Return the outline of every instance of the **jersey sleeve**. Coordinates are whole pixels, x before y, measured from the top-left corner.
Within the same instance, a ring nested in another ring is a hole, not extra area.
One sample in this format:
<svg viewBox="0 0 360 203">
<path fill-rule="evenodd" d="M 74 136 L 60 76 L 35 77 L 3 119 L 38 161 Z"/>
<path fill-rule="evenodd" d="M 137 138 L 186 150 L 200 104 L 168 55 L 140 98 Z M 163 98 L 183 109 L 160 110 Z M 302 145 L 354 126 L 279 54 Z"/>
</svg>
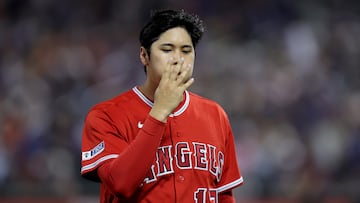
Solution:
<svg viewBox="0 0 360 203">
<path fill-rule="evenodd" d="M 82 142 L 81 169 L 81 175 L 86 178 L 96 181 L 99 181 L 99 179 L 94 172 L 95 172 L 97 168 L 107 161 L 118 157 L 121 152 L 128 146 L 128 144 L 121 135 L 118 129 L 114 126 L 112 121 L 110 117 L 104 112 L 100 110 L 91 110 L 86 117 L 85 124 L 83 129 Z"/>
<path fill-rule="evenodd" d="M 230 190 L 243 184 L 243 178 L 240 171 L 237 159 L 235 148 L 234 138 L 230 123 L 226 114 L 222 109 L 223 112 L 222 121 L 224 128 L 225 144 L 224 163 L 220 181 L 218 184 L 217 191 L 218 193 L 222 193 Z"/>
</svg>

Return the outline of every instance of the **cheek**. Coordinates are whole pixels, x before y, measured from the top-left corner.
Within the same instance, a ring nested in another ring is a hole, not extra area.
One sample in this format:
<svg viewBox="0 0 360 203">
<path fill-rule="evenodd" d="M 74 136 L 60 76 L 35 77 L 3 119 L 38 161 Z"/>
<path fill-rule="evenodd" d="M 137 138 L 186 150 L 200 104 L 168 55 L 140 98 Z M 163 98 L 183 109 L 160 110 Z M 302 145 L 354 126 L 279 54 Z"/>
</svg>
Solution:
<svg viewBox="0 0 360 203">
<path fill-rule="evenodd" d="M 168 62 L 167 61 L 167 60 L 162 59 L 158 59 L 154 64 L 154 68 L 155 68 L 158 74 L 162 75 L 162 74 L 165 70 Z"/>
<path fill-rule="evenodd" d="M 166 61 L 165 61 L 158 57 L 152 57 L 150 61 L 149 62 L 149 69 L 151 73 L 151 77 L 155 80 L 159 80 L 161 77 L 166 67 Z"/>
<path fill-rule="evenodd" d="M 152 62 L 154 66 L 163 67 L 167 64 L 170 58 L 171 57 L 161 54 L 155 54 L 157 55 L 153 54 L 155 55 L 152 58 Z"/>
</svg>

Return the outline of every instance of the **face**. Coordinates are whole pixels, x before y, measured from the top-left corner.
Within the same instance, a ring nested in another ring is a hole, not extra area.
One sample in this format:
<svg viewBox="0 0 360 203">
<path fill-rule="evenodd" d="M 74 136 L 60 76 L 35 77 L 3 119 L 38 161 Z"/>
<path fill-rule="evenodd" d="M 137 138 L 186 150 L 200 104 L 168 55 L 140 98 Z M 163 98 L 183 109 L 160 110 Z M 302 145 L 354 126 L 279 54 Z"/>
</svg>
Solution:
<svg viewBox="0 0 360 203">
<path fill-rule="evenodd" d="M 191 76 L 193 71 L 193 67 L 195 58 L 195 53 L 191 38 L 187 31 L 183 28 L 179 27 L 174 28 L 170 29 L 160 35 L 160 38 L 151 45 L 151 53 L 148 57 L 144 48 L 141 48 L 141 60 L 147 69 L 147 79 L 153 83 L 158 84 L 165 69 L 168 65 L 171 60 L 171 64 L 180 63 L 181 60 L 184 60 L 183 66 L 191 65 L 191 70 L 187 76 L 188 80 Z"/>
</svg>

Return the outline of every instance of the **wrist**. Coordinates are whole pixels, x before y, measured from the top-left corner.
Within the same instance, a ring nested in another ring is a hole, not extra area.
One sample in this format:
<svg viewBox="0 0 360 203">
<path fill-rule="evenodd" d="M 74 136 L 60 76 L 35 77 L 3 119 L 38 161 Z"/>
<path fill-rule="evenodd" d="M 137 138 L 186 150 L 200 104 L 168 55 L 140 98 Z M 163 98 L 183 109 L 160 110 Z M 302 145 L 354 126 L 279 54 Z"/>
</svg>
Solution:
<svg viewBox="0 0 360 203">
<path fill-rule="evenodd" d="M 157 120 L 158 120 L 165 123 L 166 122 L 168 117 L 170 114 L 171 113 L 165 110 L 159 109 L 154 106 L 151 110 L 149 114 L 151 116 Z"/>
</svg>

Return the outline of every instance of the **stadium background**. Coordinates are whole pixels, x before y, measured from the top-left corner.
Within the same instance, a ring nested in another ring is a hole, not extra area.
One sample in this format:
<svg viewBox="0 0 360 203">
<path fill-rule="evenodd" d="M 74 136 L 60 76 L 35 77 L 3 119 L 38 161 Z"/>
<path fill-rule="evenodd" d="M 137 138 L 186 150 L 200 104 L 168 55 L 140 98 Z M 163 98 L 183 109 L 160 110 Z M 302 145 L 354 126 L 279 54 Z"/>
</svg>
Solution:
<svg viewBox="0 0 360 203">
<path fill-rule="evenodd" d="M 143 68 L 138 58 L 139 47 L 138 32 L 153 8 L 181 8 L 199 15 L 204 20 L 207 30 L 197 49 L 197 58 L 195 72 L 196 81 L 190 90 L 219 102 L 229 114 L 236 140 L 238 157 L 246 184 L 234 191 L 239 202 L 276 203 L 294 202 L 335 203 L 360 202 L 360 2 L 354 0 L 342 1 L 338 0 L 318 1 L 255 0 L 251 1 L 237 0 L 220 1 L 208 0 L 193 1 L 189 0 L 176 1 L 166 0 L 153 1 L 129 0 L 0 0 L 0 202 L 97 202 L 98 185 L 80 178 L 80 157 L 81 131 L 85 114 L 93 104 L 113 96 L 134 86 L 144 79 Z"/>
</svg>

